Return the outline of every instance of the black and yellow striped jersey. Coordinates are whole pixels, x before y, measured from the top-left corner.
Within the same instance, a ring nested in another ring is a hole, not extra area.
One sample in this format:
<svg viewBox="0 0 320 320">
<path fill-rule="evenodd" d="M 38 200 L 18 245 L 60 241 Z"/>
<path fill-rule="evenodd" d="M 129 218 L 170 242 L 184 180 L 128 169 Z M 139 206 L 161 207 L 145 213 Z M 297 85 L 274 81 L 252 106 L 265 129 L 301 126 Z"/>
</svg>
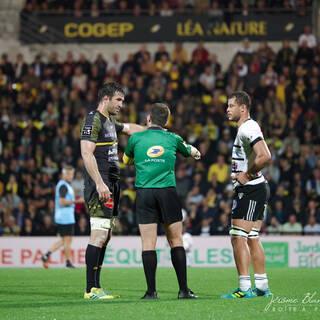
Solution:
<svg viewBox="0 0 320 320">
<path fill-rule="evenodd" d="M 117 146 L 118 142 L 117 134 L 123 130 L 124 125 L 118 122 L 111 116 L 108 118 L 97 110 L 88 113 L 82 122 L 81 129 L 81 140 L 86 140 L 94 142 L 96 146 L 94 153 L 97 163 L 99 172 L 102 176 L 110 181 L 120 180 L 120 169 L 118 157 L 118 150 Z"/>
</svg>

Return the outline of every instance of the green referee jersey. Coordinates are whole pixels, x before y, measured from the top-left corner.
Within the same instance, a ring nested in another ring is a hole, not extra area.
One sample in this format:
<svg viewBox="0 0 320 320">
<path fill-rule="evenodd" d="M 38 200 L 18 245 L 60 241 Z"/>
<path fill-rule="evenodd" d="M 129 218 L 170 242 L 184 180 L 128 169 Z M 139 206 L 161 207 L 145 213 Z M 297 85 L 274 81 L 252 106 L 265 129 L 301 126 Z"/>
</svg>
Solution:
<svg viewBox="0 0 320 320">
<path fill-rule="evenodd" d="M 136 170 L 136 181 L 135 186 L 141 188 L 158 188 L 175 187 L 176 185 L 174 168 L 175 168 L 176 153 L 178 152 L 186 157 L 190 156 L 191 150 L 190 145 L 186 144 L 181 137 L 173 133 L 165 131 L 159 127 L 151 127 L 145 131 L 136 133 L 131 136 L 126 147 L 124 157 L 123 156 L 124 163 L 134 163 Z"/>
</svg>

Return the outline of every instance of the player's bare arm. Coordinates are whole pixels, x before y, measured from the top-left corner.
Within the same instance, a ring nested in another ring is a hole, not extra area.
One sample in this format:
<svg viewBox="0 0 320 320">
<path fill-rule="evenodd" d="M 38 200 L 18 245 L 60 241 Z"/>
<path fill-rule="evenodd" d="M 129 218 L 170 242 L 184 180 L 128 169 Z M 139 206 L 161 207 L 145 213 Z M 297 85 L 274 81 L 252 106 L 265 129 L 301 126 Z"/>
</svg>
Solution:
<svg viewBox="0 0 320 320">
<path fill-rule="evenodd" d="M 123 124 L 124 126 L 122 132 L 128 135 L 131 135 L 137 132 L 145 131 L 147 128 L 146 126 L 142 126 L 137 124 L 129 123 L 125 123 Z"/>
<path fill-rule="evenodd" d="M 73 201 L 67 200 L 64 198 L 60 198 L 60 205 L 63 206 L 68 206 L 72 204 L 84 203 L 85 202 L 84 198 L 79 198 Z"/>
<path fill-rule="evenodd" d="M 271 154 L 264 140 L 262 140 L 258 142 L 253 146 L 253 151 L 256 155 L 255 159 L 249 167 L 247 172 L 242 172 L 237 174 L 235 178 L 239 183 L 244 184 L 248 182 L 250 180 L 251 176 L 255 174 L 265 167 L 265 166 L 271 159 Z"/>
<path fill-rule="evenodd" d="M 111 193 L 108 187 L 103 181 L 101 176 L 98 170 L 97 163 L 93 153 L 96 147 L 95 143 L 86 140 L 82 140 L 81 143 L 81 153 L 84 163 L 86 169 L 89 174 L 95 183 L 96 185 L 96 189 L 99 195 L 99 199 L 102 201 L 107 201 L 110 197 Z"/>
</svg>

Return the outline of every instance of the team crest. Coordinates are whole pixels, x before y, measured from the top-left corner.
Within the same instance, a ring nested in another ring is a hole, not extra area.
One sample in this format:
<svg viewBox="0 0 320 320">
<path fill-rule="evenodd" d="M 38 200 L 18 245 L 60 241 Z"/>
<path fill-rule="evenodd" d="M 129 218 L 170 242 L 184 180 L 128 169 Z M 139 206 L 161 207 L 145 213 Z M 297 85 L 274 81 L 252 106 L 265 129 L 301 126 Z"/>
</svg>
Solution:
<svg viewBox="0 0 320 320">
<path fill-rule="evenodd" d="M 245 193 L 238 193 L 238 196 L 240 200 L 241 200 L 244 194 Z"/>
<path fill-rule="evenodd" d="M 149 157 L 153 158 L 161 156 L 164 152 L 164 148 L 161 146 L 154 146 L 150 147 L 147 151 L 148 158 Z"/>
<path fill-rule="evenodd" d="M 233 200 L 233 203 L 232 210 L 236 209 L 238 204 L 236 200 Z"/>
</svg>

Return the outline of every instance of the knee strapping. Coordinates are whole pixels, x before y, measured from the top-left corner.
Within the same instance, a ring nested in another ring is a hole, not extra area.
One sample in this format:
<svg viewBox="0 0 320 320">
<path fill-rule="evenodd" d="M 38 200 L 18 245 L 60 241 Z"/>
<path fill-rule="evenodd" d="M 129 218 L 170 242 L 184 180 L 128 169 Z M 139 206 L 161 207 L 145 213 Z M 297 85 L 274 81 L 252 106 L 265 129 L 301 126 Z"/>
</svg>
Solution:
<svg viewBox="0 0 320 320">
<path fill-rule="evenodd" d="M 229 232 L 229 233 L 231 236 L 235 236 L 239 237 L 248 238 L 248 233 L 245 229 L 235 226 L 231 226 L 231 228 Z"/>
<path fill-rule="evenodd" d="M 252 239 L 257 238 L 259 238 L 259 230 L 255 228 L 252 228 L 248 236 L 248 238 Z"/>
</svg>

